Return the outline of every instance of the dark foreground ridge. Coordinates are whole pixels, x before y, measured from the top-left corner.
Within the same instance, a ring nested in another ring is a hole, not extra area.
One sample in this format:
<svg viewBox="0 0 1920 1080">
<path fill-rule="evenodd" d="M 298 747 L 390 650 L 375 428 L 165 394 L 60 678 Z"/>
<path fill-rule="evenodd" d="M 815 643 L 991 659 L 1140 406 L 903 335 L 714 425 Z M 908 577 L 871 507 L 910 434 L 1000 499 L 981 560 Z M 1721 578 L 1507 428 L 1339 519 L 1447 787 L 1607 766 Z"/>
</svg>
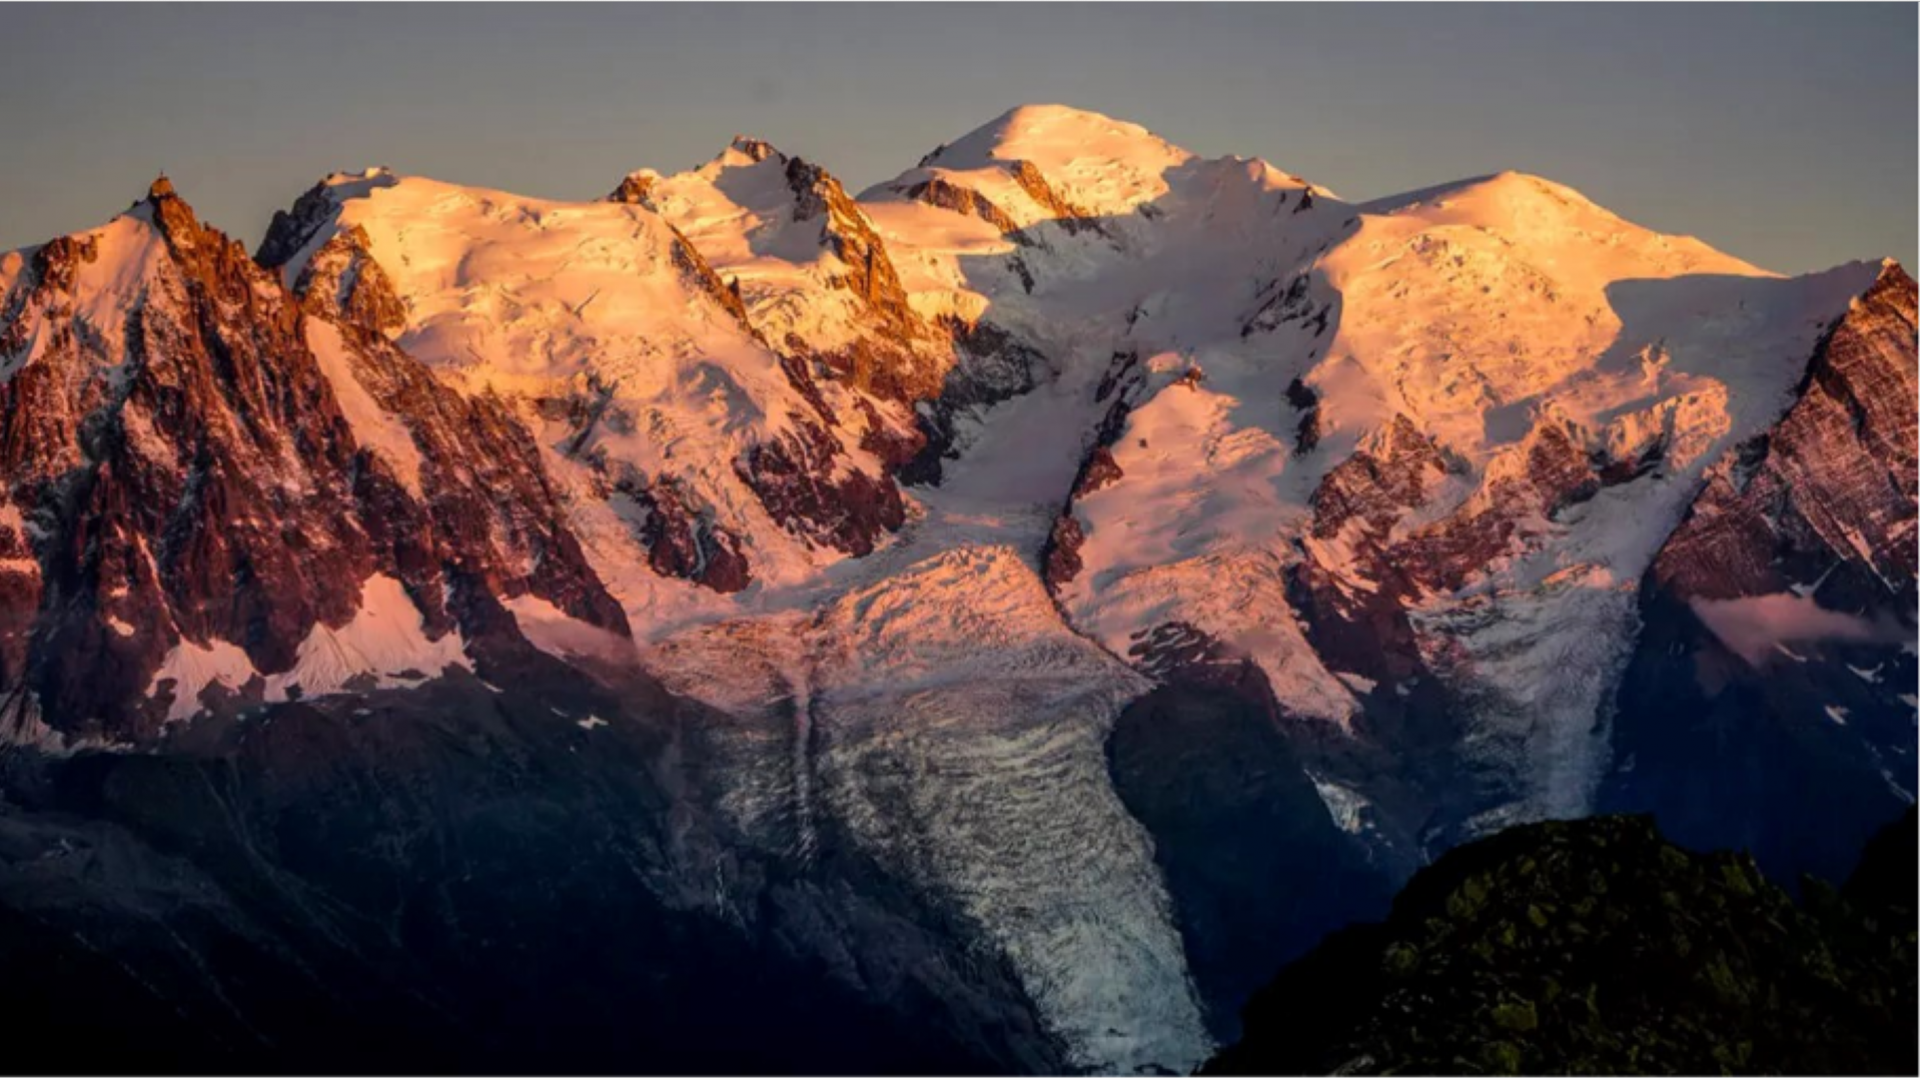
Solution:
<svg viewBox="0 0 1920 1080">
<path fill-rule="evenodd" d="M 1911 1075 L 1915 1074 L 1915 817 L 1912 808 L 1877 837 L 1842 891 L 1809 880 L 1802 906 L 1763 878 L 1746 854 L 1691 854 L 1665 841 L 1646 817 L 1607 817 L 1518 827 L 1453 851 L 1413 878 L 1384 923 L 1353 926 L 1334 935 L 1256 994 L 1244 1013 L 1245 1038 L 1202 1067 L 1205 1074 L 1661 1074 Z"/>
</svg>

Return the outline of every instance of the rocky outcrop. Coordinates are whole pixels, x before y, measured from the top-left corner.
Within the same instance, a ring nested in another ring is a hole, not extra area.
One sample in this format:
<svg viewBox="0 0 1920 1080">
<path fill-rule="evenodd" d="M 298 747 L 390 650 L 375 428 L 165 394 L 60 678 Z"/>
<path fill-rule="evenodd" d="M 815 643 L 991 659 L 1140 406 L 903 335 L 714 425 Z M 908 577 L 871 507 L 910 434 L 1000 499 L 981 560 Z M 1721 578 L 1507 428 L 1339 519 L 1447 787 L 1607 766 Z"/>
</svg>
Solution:
<svg viewBox="0 0 1920 1080">
<path fill-rule="evenodd" d="M 737 281 L 723 280 L 679 230 L 669 225 L 673 236 L 670 254 L 675 268 L 690 287 L 710 298 L 752 336 L 764 340 L 763 334 L 751 323 Z"/>
<path fill-rule="evenodd" d="M 1288 573 L 1288 598 L 1313 649 L 1329 670 L 1357 675 L 1372 689 L 1343 739 L 1309 727 L 1302 731 L 1312 765 L 1361 786 L 1378 808 L 1385 843 L 1403 851 L 1438 851 L 1473 833 L 1465 823 L 1488 807 L 1507 805 L 1517 797 L 1510 770 L 1476 767 L 1463 759 L 1489 753 L 1492 737 L 1475 726 L 1471 685 L 1475 660 L 1415 621 L 1415 610 L 1429 598 L 1457 591 L 1485 574 L 1490 563 L 1539 547 L 1555 513 L 1597 492 L 1599 482 L 1586 453 L 1556 423 L 1544 422 L 1487 466 L 1476 490 L 1434 520 L 1413 524 L 1464 471 L 1456 459 L 1403 416 L 1397 416 L 1364 447 L 1326 473 L 1312 496 L 1313 520 Z M 1300 392 L 1302 441 L 1315 438 L 1318 398 Z"/>
<path fill-rule="evenodd" d="M 1022 243 L 1032 242 L 1020 230 L 1017 223 L 989 199 L 970 188 L 951 183 L 938 175 L 900 189 L 905 198 L 932 206 L 979 218 Z"/>
<path fill-rule="evenodd" d="M 1436 446 L 1403 415 L 1396 415 L 1372 448 L 1359 451 L 1328 472 L 1313 493 L 1311 504 L 1313 511 L 1312 536 L 1326 541 L 1340 536 L 1355 523 L 1370 541 L 1380 541 L 1400 515 L 1424 502 L 1427 493 L 1445 471 L 1445 462 Z"/>
<path fill-rule="evenodd" d="M 735 135 L 729 144 L 731 148 L 741 153 L 755 163 L 766 161 L 770 158 L 781 156 L 778 150 L 768 141 L 744 135 Z"/>
<path fill-rule="evenodd" d="M 1891 264 L 1827 333 L 1812 356 L 1797 401 L 1770 431 L 1720 461 L 1655 559 L 1638 596 L 1642 632 L 1622 683 L 1613 730 L 1614 765 L 1600 789 L 1603 808 L 1656 814 L 1665 830 L 1688 845 L 1744 847 L 1780 873 L 1813 872 L 1834 878 L 1844 870 L 1835 857 L 1912 799 L 1915 575 L 1913 557 L 1917 473 L 1911 400 L 1916 392 L 1915 283 Z"/>
<path fill-rule="evenodd" d="M 1297 417 L 1293 445 L 1295 454 L 1309 454 L 1317 446 L 1320 437 L 1319 396 L 1297 376 L 1288 385 L 1285 392 L 1286 401 L 1295 410 Z"/>
<path fill-rule="evenodd" d="M 1040 554 L 1043 581 L 1051 592 L 1056 594 L 1078 576 L 1084 565 L 1079 552 L 1085 540 L 1084 529 L 1070 510 L 1057 516 L 1049 532 Z"/>
<path fill-rule="evenodd" d="M 388 333 L 396 332 L 406 325 L 406 308 L 396 295 L 384 271 L 369 253 L 370 241 L 358 226 L 336 232 L 306 261 L 294 288 L 306 310 L 319 316 Z"/>
<path fill-rule="evenodd" d="M 622 487 L 622 492 L 632 497 L 646 515 L 638 533 L 648 552 L 649 565 L 659 574 L 695 581 L 722 594 L 744 589 L 751 581 L 750 568 L 738 537 L 710 520 L 710 516 L 690 510 L 678 484 L 668 481 L 648 487 Z"/>
<path fill-rule="evenodd" d="M 1057 192 L 1038 168 L 1025 159 L 1005 163 L 1006 170 L 1016 184 L 1048 214 L 1048 218 L 1071 236 L 1085 232 L 1107 237 L 1109 231 L 1096 214 L 1079 206 Z"/>
<path fill-rule="evenodd" d="M 261 243 L 255 251 L 256 261 L 267 268 L 279 268 L 291 262 L 333 218 L 337 207 L 328 185 L 324 181 L 303 193 L 289 210 L 276 210 Z"/>
<path fill-rule="evenodd" d="M 659 178 L 652 174 L 637 172 L 623 178 L 620 184 L 606 197 L 607 201 L 643 206 L 653 210 L 651 196 Z"/>
<path fill-rule="evenodd" d="M 942 477 L 943 462 L 957 458 L 964 448 L 959 444 L 958 427 L 961 418 L 1033 390 L 1047 373 L 1046 358 L 1024 341 L 988 320 L 966 321 L 948 317 L 935 325 L 951 340 L 955 358 L 936 396 L 918 405 L 914 419 L 921 438 L 921 450 L 896 473 L 903 483 L 937 485 Z"/>
<path fill-rule="evenodd" d="M 1916 284 L 1899 267 L 1890 265 L 1828 333 L 1816 351 L 1794 406 L 1762 441 L 1746 448 L 1747 461 L 1735 460 L 1716 470 L 1685 520 L 1663 548 L 1653 572 L 1658 583 L 1685 596 L 1712 599 L 1783 592 L 1794 582 L 1815 580 L 1837 560 L 1894 592 L 1911 588 L 1915 576 L 1916 432 L 1909 403 L 1917 394 L 1914 358 Z"/>
<path fill-rule="evenodd" d="M 1548 421 L 1531 430 L 1516 454 L 1492 466 L 1481 487 L 1461 510 L 1438 522 L 1413 530 L 1404 542 L 1394 545 L 1393 555 L 1418 589 L 1450 592 L 1461 588 L 1497 559 L 1537 549 L 1543 528 L 1565 509 L 1594 496 L 1601 484 L 1588 453 L 1574 442 L 1565 429 Z"/>
<path fill-rule="evenodd" d="M 1084 565 L 1078 553 L 1086 534 L 1074 511 L 1075 502 L 1121 479 L 1124 473 L 1110 450 L 1123 435 L 1135 392 L 1144 386 L 1137 353 L 1117 353 L 1096 394 L 1101 401 L 1112 397 L 1107 410 L 1079 464 L 1068 497 L 1040 551 L 1043 579 L 1053 595 L 1076 578 Z"/>
<path fill-rule="evenodd" d="M 679 229 L 668 222 L 674 239 L 670 254 L 674 266 L 690 286 L 710 297 L 747 330 L 758 337 L 760 332 L 753 327 L 746 311 L 737 281 L 723 280 Z M 650 172 L 642 171 L 630 174 L 606 197 L 606 201 L 639 206 L 649 211 L 658 212 L 652 196 L 661 178 Z"/>
<path fill-rule="evenodd" d="M 1282 284 L 1282 279 L 1275 279 L 1259 292 L 1256 309 L 1241 326 L 1240 337 L 1246 338 L 1258 333 L 1269 333 L 1291 323 L 1303 323 L 1316 339 L 1327 331 L 1333 312 L 1332 301 L 1316 303 L 1311 290 L 1311 275 L 1301 273 Z"/>
<path fill-rule="evenodd" d="M 1335 670 L 1352 671 L 1378 681 L 1407 682 L 1426 673 L 1403 602 L 1416 588 L 1390 550 L 1389 532 L 1402 515 L 1421 503 L 1445 473 L 1445 462 L 1435 445 L 1402 416 L 1396 416 L 1371 448 L 1359 450 L 1324 476 L 1312 495 L 1311 539 L 1291 572 L 1290 592 L 1315 648 Z"/>
<path fill-rule="evenodd" d="M 770 517 L 781 527 L 811 543 L 858 557 L 873 552 L 883 535 L 898 529 L 905 522 L 905 505 L 893 478 L 836 468 L 839 447 L 831 435 L 814 424 L 798 422 L 794 435 L 752 447 L 737 467 L 740 478 L 757 494 Z"/>
<path fill-rule="evenodd" d="M 793 196 L 795 222 L 819 222 L 821 247 L 836 259 L 841 269 L 827 280 L 828 287 L 853 297 L 861 313 L 859 331 L 849 343 L 828 348 L 800 341 L 822 367 L 857 390 L 904 407 L 937 395 L 946 366 L 928 350 L 939 338 L 912 309 L 884 243 L 865 214 L 830 173 L 800 157 L 785 158 L 784 179 Z"/>
<path fill-rule="evenodd" d="M 402 581 L 430 640 L 470 628 L 462 618 L 478 597 L 541 596 L 584 621 L 624 634 L 624 618 L 586 563 L 561 519 L 531 443 L 501 408 L 458 400 L 369 326 L 309 317 L 277 278 L 196 216 L 163 180 L 130 212 L 92 237 L 46 244 L 6 305 L 5 341 L 22 343 L 27 355 L 0 390 L 0 450 L 12 505 L 38 565 L 38 593 L 18 574 L 2 624 L 15 628 L 6 649 L 11 693 L 32 692 L 41 723 L 68 736 L 136 740 L 156 735 L 182 686 L 149 686 L 175 648 L 233 647 L 260 676 L 289 670 L 315 626 L 341 627 L 358 613 L 361 583 L 380 573 Z M 378 302 L 336 304 L 344 259 L 310 281 L 332 318 L 380 308 Z M 90 248 L 109 237 L 126 268 L 95 280 L 82 273 Z M 124 304 L 124 325 L 98 328 L 81 311 Z M 363 266 L 348 296 L 378 297 Z M 371 442 L 366 423 L 406 434 Z"/>
</svg>

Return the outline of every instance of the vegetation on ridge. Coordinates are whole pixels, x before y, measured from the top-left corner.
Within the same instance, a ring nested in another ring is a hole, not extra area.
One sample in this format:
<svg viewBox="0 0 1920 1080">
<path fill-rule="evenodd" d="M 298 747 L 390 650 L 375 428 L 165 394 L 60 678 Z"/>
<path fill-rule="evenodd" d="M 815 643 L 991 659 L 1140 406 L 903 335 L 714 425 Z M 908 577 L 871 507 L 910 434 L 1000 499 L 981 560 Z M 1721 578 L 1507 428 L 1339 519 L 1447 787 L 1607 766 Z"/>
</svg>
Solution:
<svg viewBox="0 0 1920 1080">
<path fill-rule="evenodd" d="M 1689 853 L 1663 840 L 1649 817 L 1608 817 L 1522 826 L 1455 850 L 1412 878 L 1384 923 L 1355 926 L 1336 933 L 1258 992 L 1245 1010 L 1245 1036 L 1202 1068 L 1210 1074 L 1913 1074 L 1916 1069 L 1915 986 L 1915 820 L 1912 809 L 1871 843 L 1860 867 L 1842 891 L 1809 879 L 1801 905 L 1763 877 L 1744 853 Z"/>
</svg>

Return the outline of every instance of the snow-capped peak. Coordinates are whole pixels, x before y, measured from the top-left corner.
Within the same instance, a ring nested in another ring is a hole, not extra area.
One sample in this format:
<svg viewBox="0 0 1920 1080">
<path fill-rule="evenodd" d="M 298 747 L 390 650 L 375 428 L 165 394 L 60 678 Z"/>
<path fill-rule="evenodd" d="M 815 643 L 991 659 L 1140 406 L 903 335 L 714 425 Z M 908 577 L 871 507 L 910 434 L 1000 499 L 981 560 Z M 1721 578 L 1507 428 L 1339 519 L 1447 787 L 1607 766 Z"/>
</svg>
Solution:
<svg viewBox="0 0 1920 1080">
<path fill-rule="evenodd" d="M 914 172 L 958 182 L 994 199 L 995 174 L 1008 174 L 1026 196 L 1003 192 L 996 201 L 1016 205 L 1028 199 L 1040 205 L 1038 214 L 1012 211 L 1016 219 L 1123 215 L 1167 193 L 1165 174 L 1195 157 L 1138 125 L 1061 105 L 1026 105 L 1014 109 L 927 155 Z"/>
<path fill-rule="evenodd" d="M 1169 143 L 1142 126 L 1094 112 L 1059 104 L 1028 104 L 1014 108 L 929 154 L 924 164 L 956 169 L 978 168 L 992 161 L 1030 160 L 1043 167 L 1093 157 L 1142 164 L 1165 160 L 1181 161 L 1193 155 Z"/>
</svg>

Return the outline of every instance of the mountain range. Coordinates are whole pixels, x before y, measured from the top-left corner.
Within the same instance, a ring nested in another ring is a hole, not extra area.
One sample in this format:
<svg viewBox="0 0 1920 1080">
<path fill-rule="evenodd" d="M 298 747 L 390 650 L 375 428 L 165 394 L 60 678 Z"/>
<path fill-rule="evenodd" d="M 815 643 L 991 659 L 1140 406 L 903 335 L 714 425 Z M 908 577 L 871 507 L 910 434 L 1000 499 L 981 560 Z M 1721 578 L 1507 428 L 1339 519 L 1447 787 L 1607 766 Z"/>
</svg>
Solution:
<svg viewBox="0 0 1920 1080">
<path fill-rule="evenodd" d="M 697 169 L 612 176 L 604 198 L 560 203 L 373 169 L 328 176 L 277 215 L 253 254 L 202 220 L 164 178 L 103 226 L 0 256 L 0 936 L 22 1031 L 117 1062 L 88 1030 L 137 1031 L 143 1068 L 339 1070 L 1188 1072 L 1238 1033 L 1240 1005 L 1281 966 L 1348 921 L 1379 918 L 1413 872 L 1455 846 L 1517 823 L 1637 811 L 1687 847 L 1748 849 L 1774 879 L 1843 878 L 1870 834 L 1913 802 L 1916 704 L 1916 283 L 1890 260 L 1789 278 L 1624 220 L 1558 183 L 1510 172 L 1361 203 L 1253 158 L 1202 159 L 1133 124 L 1061 106 L 1024 106 L 931 151 L 900 175 L 855 195 L 821 165 L 742 136 Z"/>
</svg>

